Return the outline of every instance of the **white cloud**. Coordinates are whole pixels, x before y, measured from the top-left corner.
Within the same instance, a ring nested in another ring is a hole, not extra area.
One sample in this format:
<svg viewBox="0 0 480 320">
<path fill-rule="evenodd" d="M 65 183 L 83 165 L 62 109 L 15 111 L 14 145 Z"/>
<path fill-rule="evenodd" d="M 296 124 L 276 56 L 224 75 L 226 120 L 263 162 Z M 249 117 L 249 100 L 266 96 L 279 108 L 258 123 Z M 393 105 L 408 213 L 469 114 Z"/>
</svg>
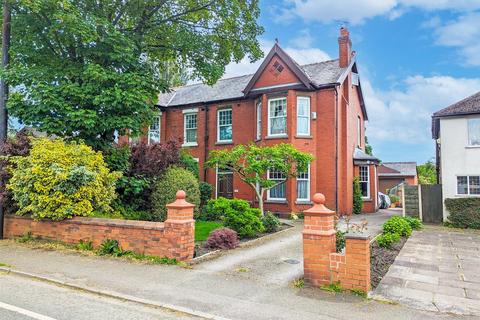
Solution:
<svg viewBox="0 0 480 320">
<path fill-rule="evenodd" d="M 460 12 L 466 12 L 480 9 L 480 0 L 381 0 L 285 0 L 288 9 L 281 9 L 282 22 L 292 21 L 294 14 L 308 21 L 318 21 L 326 23 L 333 22 L 346 22 L 354 25 L 363 23 L 367 19 L 379 16 L 387 16 L 392 20 L 399 17 L 410 8 L 418 8 L 426 11 L 449 10 Z"/>
<path fill-rule="evenodd" d="M 310 33 L 309 29 L 302 29 L 304 30 L 300 31 L 299 35 L 290 40 L 290 42 L 294 47 L 303 48 L 310 48 L 312 45 L 314 39 L 313 38 Z"/>
<path fill-rule="evenodd" d="M 315 48 L 305 48 L 295 47 L 289 46 L 285 47 L 281 47 L 300 65 L 322 61 L 331 59 L 329 55 L 325 52 L 319 49 Z M 224 78 L 248 74 L 255 73 L 258 68 L 264 59 L 259 60 L 254 63 L 250 63 L 249 58 L 244 58 L 241 62 L 237 63 L 231 63 L 226 67 L 226 71 L 224 75 Z M 261 48 L 265 56 L 266 56 L 275 43 L 273 41 L 265 40 L 260 41 Z"/>
<path fill-rule="evenodd" d="M 404 88 L 387 91 L 375 90 L 369 81 L 364 78 L 362 82 L 369 118 L 367 136 L 374 145 L 388 142 L 392 142 L 392 147 L 397 143 L 413 145 L 422 145 L 431 142 L 431 115 L 435 112 L 476 92 L 480 91 L 480 78 L 457 78 L 446 76 L 438 76 L 426 77 L 418 75 L 406 78 L 403 82 Z"/>
</svg>

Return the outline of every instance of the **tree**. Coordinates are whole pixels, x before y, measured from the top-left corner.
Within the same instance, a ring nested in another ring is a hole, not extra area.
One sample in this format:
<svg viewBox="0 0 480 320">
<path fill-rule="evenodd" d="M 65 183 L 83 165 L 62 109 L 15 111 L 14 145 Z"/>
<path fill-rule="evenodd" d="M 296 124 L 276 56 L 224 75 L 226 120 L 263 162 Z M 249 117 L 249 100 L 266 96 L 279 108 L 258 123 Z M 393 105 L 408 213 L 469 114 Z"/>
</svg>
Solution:
<svg viewBox="0 0 480 320">
<path fill-rule="evenodd" d="M 34 126 L 47 133 L 84 140 L 91 145 L 98 146 L 113 141 L 115 130 L 124 129 L 133 135 L 139 134 L 144 126 L 151 122 L 158 93 L 168 91 L 169 86 L 185 80 L 185 70 L 189 70 L 192 77 L 213 85 L 223 74 L 226 65 L 232 61 L 239 61 L 247 55 L 253 62 L 262 56 L 257 37 L 263 31 L 256 21 L 259 15 L 258 0 L 177 0 L 173 1 L 157 0 L 16 0 L 12 7 L 12 29 L 14 35 L 11 48 L 12 58 L 7 78 L 16 88 L 8 103 L 9 111 L 25 124 Z"/>
<path fill-rule="evenodd" d="M 417 170 L 418 178 L 420 184 L 436 184 L 437 182 L 437 176 L 435 164 L 434 165 L 433 161 L 429 160 L 424 164 L 417 166 Z"/>
<path fill-rule="evenodd" d="M 286 182 L 289 177 L 297 177 L 299 173 L 308 171 L 308 164 L 314 159 L 311 155 L 299 151 L 289 144 L 279 144 L 272 146 L 261 147 L 253 144 L 247 145 L 238 145 L 230 150 L 215 150 L 211 151 L 206 165 L 209 167 L 218 167 L 218 169 L 227 169 L 237 173 L 241 180 L 243 181 L 254 190 L 262 215 L 264 215 L 263 204 L 263 198 L 265 191 Z M 273 169 L 281 173 L 284 178 L 280 181 L 273 181 L 268 179 L 267 172 Z"/>
<path fill-rule="evenodd" d="M 365 153 L 369 155 L 372 155 L 373 157 L 373 149 L 371 145 L 370 145 L 368 141 L 368 137 L 366 135 L 365 138 Z"/>
</svg>

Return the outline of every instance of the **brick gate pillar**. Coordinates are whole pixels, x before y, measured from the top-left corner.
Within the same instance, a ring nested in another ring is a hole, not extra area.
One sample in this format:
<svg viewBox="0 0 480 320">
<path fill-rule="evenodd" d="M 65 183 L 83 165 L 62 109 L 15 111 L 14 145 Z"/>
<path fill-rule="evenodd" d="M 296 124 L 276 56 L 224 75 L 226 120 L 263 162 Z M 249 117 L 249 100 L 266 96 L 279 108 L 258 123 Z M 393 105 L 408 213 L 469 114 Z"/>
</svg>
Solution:
<svg viewBox="0 0 480 320">
<path fill-rule="evenodd" d="M 304 212 L 303 246 L 304 260 L 304 279 L 315 286 L 319 286 L 331 283 L 330 262 L 330 254 L 336 252 L 336 232 L 334 226 L 334 220 L 335 212 L 325 207 L 325 196 L 320 193 L 316 193 L 313 197 L 314 206 Z"/>
<path fill-rule="evenodd" d="M 182 189 L 176 193 L 176 201 L 167 205 L 167 219 L 164 223 L 165 229 L 165 236 L 168 242 L 168 257 L 183 261 L 188 261 L 193 258 L 194 252 L 195 221 L 193 218 L 194 209 L 195 205 L 191 204 L 186 201 L 186 194 Z"/>
</svg>

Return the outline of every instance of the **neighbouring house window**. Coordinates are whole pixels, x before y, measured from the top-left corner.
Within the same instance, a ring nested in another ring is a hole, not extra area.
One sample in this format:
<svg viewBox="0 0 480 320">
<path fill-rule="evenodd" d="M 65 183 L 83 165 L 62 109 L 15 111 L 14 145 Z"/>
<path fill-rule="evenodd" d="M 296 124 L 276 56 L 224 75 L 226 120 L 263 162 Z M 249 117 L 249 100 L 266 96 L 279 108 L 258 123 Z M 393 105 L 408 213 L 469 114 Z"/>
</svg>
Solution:
<svg viewBox="0 0 480 320">
<path fill-rule="evenodd" d="M 457 176 L 457 194 L 462 195 L 480 195 L 480 176 Z"/>
<path fill-rule="evenodd" d="M 369 170 L 369 166 L 360 166 L 359 169 L 360 173 L 359 180 L 361 188 L 363 198 L 370 198 L 370 187 Z"/>
<path fill-rule="evenodd" d="M 267 174 L 268 174 L 268 179 L 276 182 L 277 183 L 283 181 L 283 182 L 268 190 L 267 199 L 270 200 L 286 200 L 286 187 L 285 180 L 286 178 L 284 174 L 278 171 L 273 170 L 269 170 Z"/>
<path fill-rule="evenodd" d="M 222 109 L 217 111 L 217 141 L 222 142 L 228 141 L 232 141 L 232 109 Z"/>
<path fill-rule="evenodd" d="M 187 113 L 185 114 L 184 115 L 184 143 L 187 144 L 195 144 L 197 141 L 197 113 Z"/>
<path fill-rule="evenodd" d="M 160 115 L 156 116 L 155 116 L 153 121 L 148 130 L 148 144 L 156 143 L 160 142 L 160 128 L 161 122 L 160 124 L 161 119 Z"/>
<path fill-rule="evenodd" d="M 298 174 L 297 179 L 297 200 L 304 201 L 309 201 L 310 199 L 310 166 L 309 164 L 307 171 L 308 172 L 302 172 Z"/>
<path fill-rule="evenodd" d="M 361 147 L 362 144 L 361 143 L 362 138 L 361 131 L 361 118 L 359 117 L 357 117 L 357 146 L 360 147 Z"/>
<path fill-rule="evenodd" d="M 310 98 L 308 97 L 297 97 L 297 135 L 304 136 L 309 136 L 310 134 Z"/>
<path fill-rule="evenodd" d="M 468 122 L 468 133 L 469 145 L 474 146 L 480 146 L 480 119 L 469 119 Z"/>
<path fill-rule="evenodd" d="M 256 118 L 257 122 L 256 123 L 256 139 L 259 140 L 261 139 L 262 125 L 262 103 L 263 102 L 259 101 L 256 106 Z"/>
<path fill-rule="evenodd" d="M 285 135 L 287 131 L 286 130 L 287 106 L 287 98 L 278 98 L 274 99 L 269 99 L 269 110 L 268 117 L 269 121 L 268 126 L 269 130 L 268 132 L 269 136 Z"/>
</svg>

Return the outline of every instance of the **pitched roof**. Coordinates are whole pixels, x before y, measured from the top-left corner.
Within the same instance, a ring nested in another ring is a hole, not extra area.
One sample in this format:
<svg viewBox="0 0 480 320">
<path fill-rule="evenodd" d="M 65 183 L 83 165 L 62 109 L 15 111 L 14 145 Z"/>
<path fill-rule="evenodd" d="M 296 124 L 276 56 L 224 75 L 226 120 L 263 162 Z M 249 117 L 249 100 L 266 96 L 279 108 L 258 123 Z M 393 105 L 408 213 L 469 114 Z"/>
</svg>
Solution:
<svg viewBox="0 0 480 320">
<path fill-rule="evenodd" d="M 359 161 L 364 161 L 379 162 L 380 160 L 374 156 L 370 155 L 366 153 L 362 150 L 356 147 L 353 155 L 353 159 Z"/>
<path fill-rule="evenodd" d="M 436 140 L 439 136 L 439 119 L 445 117 L 457 116 L 475 114 L 480 114 L 480 92 L 478 92 L 460 101 L 449 106 L 434 113 L 432 117 L 432 137 Z"/>
<path fill-rule="evenodd" d="M 413 176 L 417 175 L 417 162 L 383 162 L 381 167 L 379 167 L 378 172 L 378 176 Z"/>
<path fill-rule="evenodd" d="M 241 99 L 245 97 L 244 91 L 254 74 L 247 75 L 224 79 L 219 80 L 218 82 L 211 86 L 202 83 L 173 88 L 171 92 L 167 93 L 163 93 L 159 95 L 158 105 L 165 107 L 178 106 L 228 100 Z M 336 84 L 343 74 L 348 68 L 339 68 L 338 59 L 304 65 L 299 67 L 309 79 L 312 85 L 318 87 Z"/>
</svg>

